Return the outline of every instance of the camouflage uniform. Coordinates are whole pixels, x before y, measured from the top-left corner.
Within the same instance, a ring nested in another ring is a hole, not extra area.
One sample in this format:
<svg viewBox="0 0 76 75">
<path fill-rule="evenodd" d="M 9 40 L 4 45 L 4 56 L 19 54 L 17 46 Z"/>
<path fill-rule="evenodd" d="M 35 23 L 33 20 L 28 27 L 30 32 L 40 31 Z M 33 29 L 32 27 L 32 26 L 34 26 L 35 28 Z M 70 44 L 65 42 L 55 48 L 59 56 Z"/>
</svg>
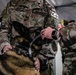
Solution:
<svg viewBox="0 0 76 75">
<path fill-rule="evenodd" d="M 76 73 L 75 69 L 76 71 L 76 24 L 74 25 L 68 25 L 65 27 L 59 30 L 61 38 L 60 37 L 60 42 L 62 54 L 63 64 L 63 75 L 75 75 Z"/>
<path fill-rule="evenodd" d="M 31 0 L 27 0 L 29 1 L 25 0 L 25 4 L 26 6 L 25 7 L 27 8 L 23 8 L 23 6 L 18 9 L 19 5 L 15 6 L 12 6 L 12 5 L 7 8 L 7 13 L 5 14 L 7 14 L 5 18 L 3 15 L 3 19 L 5 22 L 5 29 L 1 29 L 1 35 L 3 37 L 3 38 L 2 37 L 1 40 L 3 40 L 4 37 L 4 39 L 4 40 L 5 41 L 9 41 L 7 40 L 8 36 L 7 38 L 4 36 L 5 35 L 7 36 L 7 33 L 9 29 L 8 30 L 9 26 L 9 22 L 12 21 L 16 21 L 21 23 L 25 26 L 29 28 L 30 27 L 35 27 L 35 25 L 38 26 L 43 25 L 43 19 L 44 17 L 38 14 L 34 14 L 33 15 L 32 10 L 34 7 L 39 8 L 41 7 L 37 4 L 40 3 L 40 6 L 42 4 L 42 0 L 41 1 L 37 0 L 39 1 Z M 12 28 L 13 34 L 12 32 L 12 37 L 14 37 L 18 35 L 19 35 L 14 29 L 12 26 L 13 30 Z M 20 4 L 23 5 L 23 4 L 24 3 Z M 3 35 L 2 33 L 4 33 L 4 35 Z M 1 44 L 3 42 L 3 41 L 2 41 Z M 36 21 L 37 21 L 37 22 L 36 23 Z M 40 23 L 37 23 L 38 22 Z M 7 28 L 6 29 L 6 27 L 7 27 Z M 6 31 L 5 32 L 5 30 L 6 30 Z M 2 46 L 3 46 L 4 45 L 2 45 Z M 2 49 L 2 48 L 1 47 L 1 49 Z"/>
<path fill-rule="evenodd" d="M 26 1 L 22 2 L 21 3 L 14 6 L 12 4 L 9 8 L 8 6 L 7 13 L 7 14 L 6 18 L 2 17 L 5 19 L 6 27 L 8 28 L 4 29 L 1 29 L 1 33 L 0 34 L 1 34 L 0 41 L 1 39 L 0 43 L 0 47 L 1 51 L 2 49 L 5 45 L 11 45 L 8 43 L 12 43 L 7 39 L 9 38 L 5 35 L 8 35 L 9 36 L 8 32 L 9 28 L 10 27 L 9 22 L 15 21 L 19 22 L 25 26 L 25 27 L 29 28 L 30 27 L 34 27 L 34 28 L 38 27 L 42 27 L 43 29 L 44 25 L 44 19 L 46 15 L 46 13 L 44 9 L 43 8 L 43 0 L 24 0 Z M 55 56 L 57 50 L 57 46 L 55 41 L 52 41 L 51 46 L 49 42 L 48 47 L 49 45 L 48 50 L 48 54 L 46 48 L 47 47 L 46 44 L 44 44 L 43 49 L 43 50 L 39 52 L 43 55 L 40 55 L 36 56 L 40 59 L 41 65 L 41 72 L 42 74 L 45 73 L 43 74 L 48 75 L 48 72 L 44 71 L 47 69 L 46 62 L 46 57 L 43 57 L 46 55 L 48 58 L 49 60 L 51 56 L 52 60 Z M 18 31 L 17 33 L 13 27 L 12 27 L 11 31 L 12 29 L 12 38 L 16 37 L 14 36 L 19 36 Z M 49 54 L 49 50 L 51 49 L 51 54 Z M 46 24 L 48 25 L 47 22 Z M 54 44 L 54 48 L 53 46 Z M 47 56 L 46 54 L 47 52 Z M 50 26 L 50 23 L 49 24 Z"/>
</svg>

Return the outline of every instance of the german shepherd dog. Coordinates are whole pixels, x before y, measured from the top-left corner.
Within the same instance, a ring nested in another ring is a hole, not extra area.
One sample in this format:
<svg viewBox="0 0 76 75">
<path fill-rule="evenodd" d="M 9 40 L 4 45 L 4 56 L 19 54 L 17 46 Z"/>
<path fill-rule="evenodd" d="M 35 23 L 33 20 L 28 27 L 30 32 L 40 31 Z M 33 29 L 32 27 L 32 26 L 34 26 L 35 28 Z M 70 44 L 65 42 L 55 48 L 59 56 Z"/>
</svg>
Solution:
<svg viewBox="0 0 76 75">
<path fill-rule="evenodd" d="M 16 47 L 14 48 L 12 49 L 14 50 L 10 50 L 5 53 L 2 55 L 0 55 L 0 75 L 40 75 L 39 71 L 37 71 L 34 65 L 34 63 L 32 59 L 34 58 L 31 59 L 28 54 L 27 50 L 24 50 L 23 52 L 22 48 L 17 47 L 19 48 Z M 23 44 L 24 40 L 25 40 L 29 41 L 27 40 L 28 38 L 29 37 L 25 37 L 23 33 L 22 35 L 22 30 L 21 33 L 19 29 L 19 31 L 22 37 L 17 37 L 13 39 L 18 43 L 24 45 L 26 48 L 27 47 L 30 45 L 28 45 L 29 43 L 25 41 L 25 42 L 24 44 Z M 15 23 L 15 25 L 19 25 L 19 23 L 18 22 L 13 22 L 13 25 Z M 26 43 L 26 46 L 25 45 L 25 43 Z M 22 38 L 23 37 L 25 38 Z"/>
<path fill-rule="evenodd" d="M 35 68 L 33 62 L 30 58 L 26 57 L 23 55 L 19 55 L 13 50 L 9 50 L 11 51 L 7 51 L 4 55 L 0 56 L 0 75 L 40 75 L 40 74 Z"/>
</svg>

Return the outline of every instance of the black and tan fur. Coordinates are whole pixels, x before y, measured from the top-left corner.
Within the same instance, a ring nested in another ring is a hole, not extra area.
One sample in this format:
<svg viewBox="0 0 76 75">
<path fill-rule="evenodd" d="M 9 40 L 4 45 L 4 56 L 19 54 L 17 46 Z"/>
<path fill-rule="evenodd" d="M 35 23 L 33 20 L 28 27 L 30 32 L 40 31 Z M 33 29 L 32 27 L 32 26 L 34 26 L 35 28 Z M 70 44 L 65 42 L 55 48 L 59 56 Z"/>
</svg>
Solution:
<svg viewBox="0 0 76 75">
<path fill-rule="evenodd" d="M 29 58 L 22 55 L 19 55 L 14 52 L 14 50 L 10 51 L 12 50 L 8 51 L 4 54 L 5 55 L 0 56 L 0 75 L 41 75 L 39 73 L 35 68 L 32 60 Z"/>
</svg>

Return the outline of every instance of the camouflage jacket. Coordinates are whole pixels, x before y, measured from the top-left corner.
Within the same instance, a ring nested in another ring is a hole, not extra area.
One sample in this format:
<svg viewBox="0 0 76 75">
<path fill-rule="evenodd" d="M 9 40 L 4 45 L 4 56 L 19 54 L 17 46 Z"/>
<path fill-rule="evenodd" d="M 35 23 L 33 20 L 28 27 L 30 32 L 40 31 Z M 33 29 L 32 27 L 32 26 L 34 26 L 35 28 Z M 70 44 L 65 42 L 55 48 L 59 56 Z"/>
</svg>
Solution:
<svg viewBox="0 0 76 75">
<path fill-rule="evenodd" d="M 73 65 L 72 62 L 75 62 L 76 58 L 76 25 L 69 25 L 59 30 L 60 34 L 60 41 L 59 39 L 61 48 L 62 56 L 62 61 L 65 65 L 69 63 L 72 65 Z M 64 68 L 64 70 L 65 70 L 65 69 Z"/>
<path fill-rule="evenodd" d="M 43 22 L 44 16 L 41 15 L 36 13 L 36 14 L 32 12 L 37 11 L 38 11 L 38 9 L 42 8 L 42 0 L 36 0 L 38 1 L 32 0 L 27 0 L 29 1 L 25 0 L 25 2 L 24 2 L 20 0 L 20 1 L 17 5 L 13 6 L 13 4 L 17 3 L 15 2 L 11 3 L 11 7 L 10 4 L 10 2 L 8 7 L 7 10 L 6 17 L 3 16 L 3 19 L 5 23 L 5 27 L 8 27 L 4 29 L 1 29 L 0 34 L 1 34 L 0 39 L 1 37 L 0 41 L 1 39 L 0 45 L 1 43 L 0 47 L 1 46 L 0 50 L 2 50 L 4 44 L 5 45 L 3 42 L 7 41 L 6 42 L 8 41 L 7 33 L 9 36 L 8 32 L 11 33 L 9 30 L 10 27 L 11 29 L 10 23 L 9 25 L 10 20 L 11 22 L 16 21 L 23 24 L 24 26 L 30 28 L 28 27 L 33 27 L 42 26 L 43 24 Z M 18 36 L 19 35 L 17 31 L 16 33 L 16 31 L 12 26 L 11 32 L 12 30 L 12 37 Z"/>
<path fill-rule="evenodd" d="M 75 50 L 76 48 L 76 24 L 74 25 L 68 25 L 65 27 L 64 27 L 59 30 L 60 36 L 60 40 L 59 38 L 60 45 L 62 49 L 62 51 L 64 51 L 70 49 L 69 52 L 71 50 Z"/>
<path fill-rule="evenodd" d="M 43 8 L 43 0 L 25 0 L 25 2 L 18 2 L 20 3 L 14 6 L 12 5 L 7 8 L 7 13 L 6 17 L 3 17 L 3 19 L 5 22 L 5 29 L 1 29 L 0 34 L 0 54 L 2 54 L 1 51 L 5 45 L 10 45 L 11 41 L 9 41 L 10 39 L 10 35 L 11 35 L 13 39 L 12 41 L 13 43 L 11 44 L 16 44 L 15 42 L 16 42 L 21 41 L 23 41 L 21 40 L 26 41 L 28 40 L 24 40 L 25 39 L 20 36 L 23 36 L 27 38 L 31 38 L 27 35 L 29 35 L 29 32 L 31 35 L 32 39 L 34 39 L 35 35 L 35 33 L 32 34 L 32 31 L 31 33 L 29 31 L 29 30 L 27 29 L 32 28 L 34 29 L 31 29 L 35 31 L 37 27 L 39 30 L 41 30 L 44 26 L 44 19 L 46 15 L 45 9 L 44 11 Z M 55 41 L 51 41 L 53 42 L 48 44 L 49 45 L 44 44 L 42 47 L 42 49 L 38 55 L 36 56 L 40 59 L 42 67 L 44 70 L 43 65 L 45 66 L 46 64 L 47 63 L 43 61 L 43 58 L 46 62 L 46 57 L 49 57 L 54 58 L 57 51 L 57 45 Z M 16 24 L 17 26 L 16 25 L 16 29 L 19 28 L 22 30 L 21 33 L 19 29 L 18 30 L 17 32 L 12 25 L 11 27 L 11 23 L 8 22 L 12 22 L 14 21 L 18 23 L 19 21 L 20 25 L 24 25 L 21 27 L 25 27 L 24 26 L 28 28 L 21 28 L 18 26 L 19 25 L 15 23 L 14 27 Z M 36 46 L 36 44 L 33 45 L 35 49 L 39 50 L 39 47 L 37 47 L 41 45 L 40 42 L 39 44 L 40 40 L 37 40 L 37 44 L 38 46 Z M 36 35 L 40 34 L 40 31 L 38 31 L 37 32 L 38 34 Z M 20 35 L 23 31 L 26 32 L 21 34 L 23 35 Z M 25 43 L 28 47 L 28 43 L 29 42 Z M 46 49 L 48 49 L 48 53 L 47 51 Z M 26 31 L 23 30 L 26 29 Z M 18 37 L 19 35 L 20 37 Z M 17 36 L 17 40 L 16 38 Z M 15 41 L 14 43 L 14 39 Z M 39 27 L 41 28 L 38 28 Z M 30 40 L 31 42 L 31 39 Z M 50 52 L 52 53 L 49 53 Z"/>
</svg>

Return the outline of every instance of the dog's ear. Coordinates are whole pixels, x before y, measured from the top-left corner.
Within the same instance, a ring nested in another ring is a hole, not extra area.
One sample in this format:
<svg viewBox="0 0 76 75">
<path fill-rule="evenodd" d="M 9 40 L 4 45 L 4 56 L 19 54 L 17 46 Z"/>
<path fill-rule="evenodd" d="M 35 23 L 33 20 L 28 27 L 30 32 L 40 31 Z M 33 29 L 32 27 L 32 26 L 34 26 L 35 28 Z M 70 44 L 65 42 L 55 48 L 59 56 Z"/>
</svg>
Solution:
<svg viewBox="0 0 76 75">
<path fill-rule="evenodd" d="M 0 22 L 2 22 L 2 17 L 0 17 Z"/>
<path fill-rule="evenodd" d="M 30 39 L 30 30 L 21 23 L 17 22 L 18 21 L 14 21 L 13 20 L 12 25 L 14 28 L 20 35 L 21 36 L 27 39 Z"/>
</svg>

